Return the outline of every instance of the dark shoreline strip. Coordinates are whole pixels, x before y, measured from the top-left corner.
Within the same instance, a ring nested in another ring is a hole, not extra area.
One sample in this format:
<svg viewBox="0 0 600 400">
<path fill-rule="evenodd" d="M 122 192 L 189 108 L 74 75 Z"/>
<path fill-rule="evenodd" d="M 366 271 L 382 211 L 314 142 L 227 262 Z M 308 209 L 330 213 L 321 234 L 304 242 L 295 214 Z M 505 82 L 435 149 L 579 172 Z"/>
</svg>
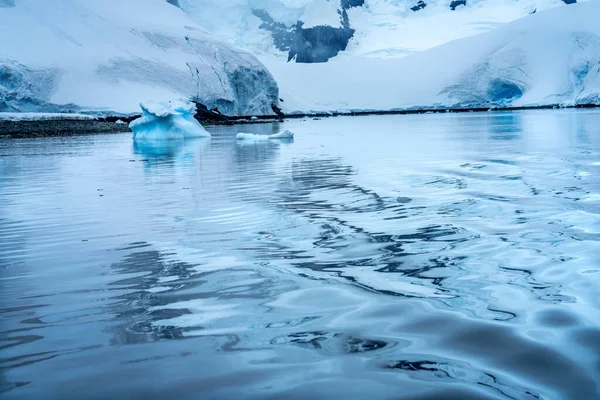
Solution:
<svg viewBox="0 0 600 400">
<path fill-rule="evenodd" d="M 357 111 L 341 112 L 319 112 L 311 113 L 285 114 L 284 119 L 293 119 L 309 117 L 325 117 L 348 116 L 386 115 L 404 115 L 415 114 L 438 113 L 455 113 L 499 111 L 497 112 L 508 111 L 533 110 L 540 109 L 565 109 L 588 108 L 600 108 L 600 104 L 580 104 L 582 105 L 568 106 L 551 105 L 533 106 L 507 107 L 501 108 L 480 107 L 464 108 L 428 108 L 410 109 L 388 110 Z M 236 121 L 243 120 L 247 120 L 251 118 L 246 116 L 242 117 L 235 116 L 229 118 Z M 268 119 L 272 120 L 279 118 L 272 116 L 257 116 L 256 119 Z"/>
<path fill-rule="evenodd" d="M 93 120 L 71 120 L 67 119 L 32 121 L 16 121 L 0 120 L 0 136 L 21 137 L 66 136 L 89 134 L 130 132 L 128 123 L 140 115 L 126 117 L 120 116 L 114 116 L 104 117 Z M 217 120 L 196 117 L 201 123 L 208 126 L 221 125 L 229 125 L 253 123 L 261 123 L 282 122 L 286 119 L 315 118 L 322 118 L 344 116 L 393 115 L 404 115 L 433 113 L 437 114 L 442 113 L 491 112 L 499 112 L 529 110 L 546 109 L 600 108 L 600 104 L 584 104 L 575 106 L 561 107 L 557 105 L 497 108 L 480 108 L 416 109 L 340 112 L 325 112 L 286 114 L 281 118 L 276 116 L 267 115 L 252 117 L 246 116 L 222 117 Z M 119 119 L 126 123 L 116 123 Z"/>
</svg>

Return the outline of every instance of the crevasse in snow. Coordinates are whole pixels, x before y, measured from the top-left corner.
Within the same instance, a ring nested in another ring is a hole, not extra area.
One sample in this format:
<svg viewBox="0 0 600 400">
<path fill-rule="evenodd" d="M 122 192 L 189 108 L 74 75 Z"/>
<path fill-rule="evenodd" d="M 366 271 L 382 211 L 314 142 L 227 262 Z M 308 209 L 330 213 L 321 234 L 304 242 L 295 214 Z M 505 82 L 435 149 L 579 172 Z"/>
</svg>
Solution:
<svg viewBox="0 0 600 400">
<path fill-rule="evenodd" d="M 133 132 L 133 136 L 134 140 L 176 140 L 211 136 L 199 123 L 194 117 L 196 109 L 193 103 L 182 101 L 177 101 L 162 103 L 148 101 L 140 104 L 143 114 L 141 117 L 131 122 L 129 126 Z"/>
</svg>

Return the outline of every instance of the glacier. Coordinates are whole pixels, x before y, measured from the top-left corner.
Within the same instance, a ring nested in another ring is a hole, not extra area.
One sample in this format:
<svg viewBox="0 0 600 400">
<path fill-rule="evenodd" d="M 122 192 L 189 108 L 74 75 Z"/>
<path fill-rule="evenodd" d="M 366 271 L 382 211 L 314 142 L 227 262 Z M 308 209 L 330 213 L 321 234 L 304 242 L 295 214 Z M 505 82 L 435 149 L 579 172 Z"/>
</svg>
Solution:
<svg viewBox="0 0 600 400">
<path fill-rule="evenodd" d="M 565 6 L 564 0 L 470 0 L 453 11 L 448 0 L 422 0 L 424 6 L 413 0 L 231 0 L 223 3 L 206 0 L 107 0 L 3 1 L 0 16 L 0 112 L 18 112 L 136 114 L 139 102 L 150 99 L 159 102 L 176 98 L 190 99 L 213 111 L 230 116 L 276 116 L 281 109 L 285 114 L 338 113 L 381 111 L 588 105 L 599 104 L 600 29 L 594 19 L 600 12 L 599 0 L 591 0 Z M 355 32 L 342 49 L 320 46 L 347 28 Z M 306 34 L 319 36 L 319 45 L 307 51 L 301 47 L 315 44 L 304 40 Z M 317 63 L 287 62 L 292 55 L 293 60 L 328 61 Z M 291 31 L 302 28 L 301 36 L 285 36 Z M 277 39 L 272 30 L 280 29 L 283 36 Z"/>
<path fill-rule="evenodd" d="M 279 82 L 283 111 L 287 113 L 310 113 L 426 109 L 527 107 L 552 106 L 600 105 L 600 25 L 596 22 L 600 11 L 600 1 L 590 1 L 542 11 L 503 25 L 491 31 L 453 41 L 434 48 L 398 58 L 341 57 L 322 64 L 295 64 L 264 58 L 264 62 Z"/>
<path fill-rule="evenodd" d="M 0 112 L 85 112 L 106 111 L 125 114 L 137 112 L 139 101 L 150 99 L 162 101 L 174 98 L 188 98 L 227 115 L 274 115 L 273 106 L 278 104 L 278 86 L 269 71 L 252 55 L 220 40 L 203 30 L 180 9 L 162 0 L 60 0 L 48 1 L 26 0 L 11 1 L 3 0 L 0 15 Z"/>
<path fill-rule="evenodd" d="M 598 103 L 599 82 L 597 69 L 599 30 L 594 18 L 600 14 L 598 1 L 590 0 L 568 5 L 562 0 L 525 0 L 521 1 L 491 0 L 466 1 L 464 5 L 451 7 L 449 0 L 430 0 L 417 7 L 418 1 L 369 0 L 353 2 L 355 6 L 344 9 L 354 34 L 344 50 L 322 63 L 288 62 L 291 55 L 295 61 L 306 60 L 285 35 L 280 37 L 272 34 L 300 24 L 304 27 L 326 26 L 337 29 L 344 25 L 340 16 L 344 1 L 298 0 L 236 0 L 221 5 L 207 0 L 179 0 L 180 7 L 204 29 L 254 53 L 275 77 L 280 89 L 280 108 L 287 114 L 336 113 L 384 111 L 553 106 L 572 106 Z M 337 7 L 338 17 L 331 12 Z"/>
<path fill-rule="evenodd" d="M 134 140 L 178 140 L 211 136 L 194 117 L 196 110 L 195 104 L 185 101 L 179 100 L 175 101 L 161 103 L 152 101 L 142 102 L 140 106 L 143 112 L 142 116 L 132 121 L 129 126 L 133 133 Z"/>
</svg>

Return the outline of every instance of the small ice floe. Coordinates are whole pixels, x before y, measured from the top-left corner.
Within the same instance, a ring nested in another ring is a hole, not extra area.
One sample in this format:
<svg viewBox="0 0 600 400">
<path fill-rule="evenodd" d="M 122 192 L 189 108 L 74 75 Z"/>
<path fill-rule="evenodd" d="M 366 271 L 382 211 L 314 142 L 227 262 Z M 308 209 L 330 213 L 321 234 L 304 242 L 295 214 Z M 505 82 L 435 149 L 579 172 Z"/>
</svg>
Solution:
<svg viewBox="0 0 600 400">
<path fill-rule="evenodd" d="M 267 135 L 263 135 L 250 133 L 245 133 L 241 132 L 236 135 L 236 140 L 250 140 L 257 141 L 261 140 L 278 139 L 293 139 L 294 137 L 293 132 L 286 130 L 276 134 Z"/>
<path fill-rule="evenodd" d="M 211 136 L 194 117 L 196 108 L 193 103 L 185 101 L 175 101 L 162 103 L 149 101 L 147 102 L 139 103 L 143 113 L 141 117 L 131 122 L 129 126 L 133 132 L 133 138 L 136 140 L 171 140 L 204 137 L 209 137 Z"/>
<path fill-rule="evenodd" d="M 115 120 L 115 124 L 126 124 L 126 122 L 120 119 L 119 118 L 116 122 Z"/>
</svg>

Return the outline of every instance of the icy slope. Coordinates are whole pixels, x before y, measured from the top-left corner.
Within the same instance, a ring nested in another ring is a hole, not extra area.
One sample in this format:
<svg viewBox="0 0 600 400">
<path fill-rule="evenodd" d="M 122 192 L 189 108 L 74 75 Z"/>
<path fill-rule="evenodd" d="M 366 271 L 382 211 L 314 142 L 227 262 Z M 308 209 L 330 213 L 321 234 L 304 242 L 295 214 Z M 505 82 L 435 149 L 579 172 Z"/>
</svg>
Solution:
<svg viewBox="0 0 600 400">
<path fill-rule="evenodd" d="M 267 65 L 280 85 L 284 111 L 384 110 L 410 108 L 525 106 L 556 104 L 600 104 L 600 25 L 597 21 L 600 14 L 600 1 L 592 1 L 539 12 L 505 25 L 493 31 L 451 42 L 433 49 L 400 58 L 337 58 L 323 64 L 287 64 L 271 60 Z"/>
<path fill-rule="evenodd" d="M 2 0 L 0 11 L 0 111 L 63 111 L 83 109 L 94 110 L 109 110 L 126 113 L 139 111 L 138 102 L 146 100 L 167 100 L 175 98 L 192 98 L 211 108 L 217 107 L 223 114 L 238 115 L 273 114 L 271 106 L 278 102 L 278 88 L 271 75 L 254 56 L 215 39 L 203 31 L 179 9 L 163 0 L 24 0 L 12 1 Z"/>
</svg>

